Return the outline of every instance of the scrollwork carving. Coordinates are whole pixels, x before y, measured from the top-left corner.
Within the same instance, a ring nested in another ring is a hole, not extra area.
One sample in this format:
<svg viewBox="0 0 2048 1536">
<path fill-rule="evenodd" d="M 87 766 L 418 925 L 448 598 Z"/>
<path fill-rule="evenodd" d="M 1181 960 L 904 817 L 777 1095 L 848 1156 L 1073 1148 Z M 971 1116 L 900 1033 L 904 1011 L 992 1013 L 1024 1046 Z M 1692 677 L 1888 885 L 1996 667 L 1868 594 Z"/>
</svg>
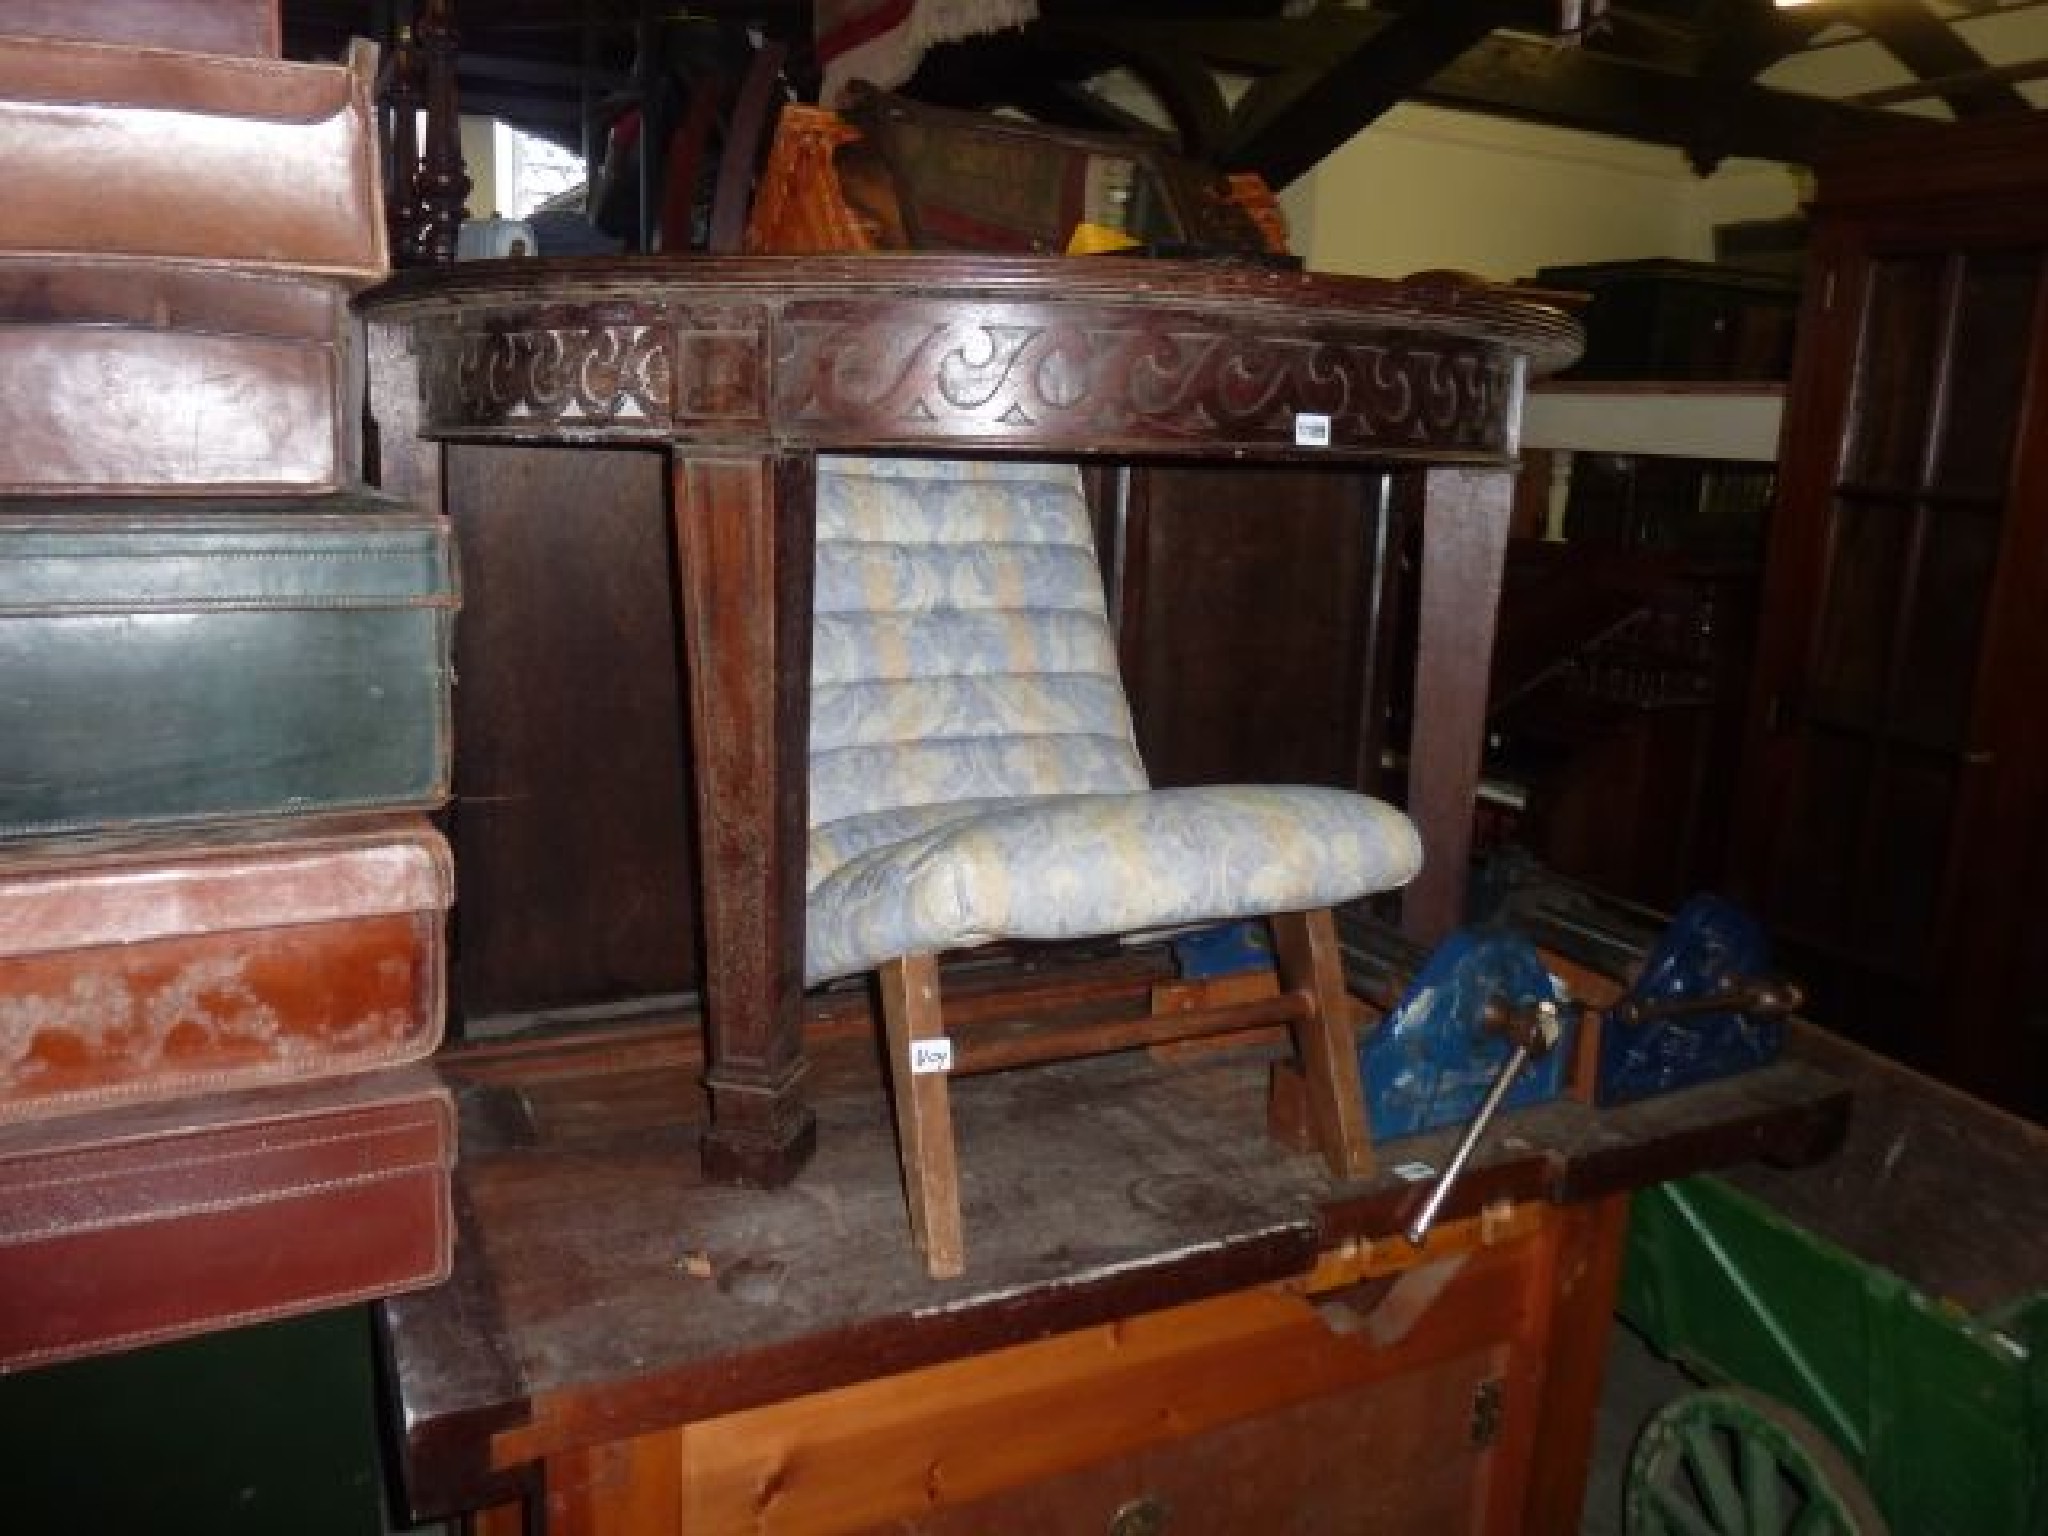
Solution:
<svg viewBox="0 0 2048 1536">
<path fill-rule="evenodd" d="M 646 322 L 585 325 L 566 324 L 443 333 L 428 340 L 424 382 L 431 417 L 439 422 L 486 428 L 525 423 L 664 428 L 673 416 L 673 368 L 667 327 Z"/>
<path fill-rule="evenodd" d="M 1135 439 L 1290 442 L 1297 414 L 1329 416 L 1335 446 L 1352 449 L 1501 451 L 1505 441 L 1511 361 L 1500 348 L 1426 333 L 1345 337 L 1276 325 L 1261 328 L 1206 315 L 1072 317 L 1045 309 L 981 310 L 966 319 L 942 306 L 898 306 L 878 315 L 822 306 L 785 317 L 776 365 L 781 420 L 827 434 L 844 429 L 906 437 L 1032 437 L 1063 444 Z"/>
<path fill-rule="evenodd" d="M 1299 416 L 1328 418 L 1316 450 L 1357 457 L 1505 456 L 1515 407 L 1513 349 L 1489 337 L 1272 311 L 1084 302 L 960 302 L 898 295 L 773 302 L 752 296 L 689 296 L 674 301 L 510 307 L 457 324 L 422 325 L 423 386 L 433 431 L 522 437 L 602 431 L 624 437 L 854 443 L 1045 445 L 1063 452 L 1186 446 L 1202 451 L 1295 451 Z"/>
</svg>

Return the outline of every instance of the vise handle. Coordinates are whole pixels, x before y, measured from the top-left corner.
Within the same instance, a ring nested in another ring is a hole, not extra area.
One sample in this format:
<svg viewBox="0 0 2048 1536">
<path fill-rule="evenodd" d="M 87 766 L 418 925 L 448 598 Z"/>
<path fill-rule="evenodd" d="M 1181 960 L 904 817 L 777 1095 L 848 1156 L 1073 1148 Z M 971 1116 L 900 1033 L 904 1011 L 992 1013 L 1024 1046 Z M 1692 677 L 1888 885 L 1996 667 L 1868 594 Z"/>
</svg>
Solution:
<svg viewBox="0 0 2048 1536">
<path fill-rule="evenodd" d="M 1496 999 L 1489 1002 L 1482 1017 L 1485 1028 L 1506 1038 L 1513 1047 L 1440 1175 L 1403 1233 L 1410 1243 L 1421 1248 L 1443 1205 L 1521 1070 L 1531 1061 L 1549 1053 L 1562 1037 L 1564 1023 L 1560 1006 L 1548 998 L 1513 1008 Z"/>
<path fill-rule="evenodd" d="M 1787 978 L 1744 978 L 1713 992 L 1690 996 L 1675 996 L 1646 1001 L 1630 995 L 1613 1005 L 1605 1014 L 1605 1022 L 1634 1028 L 1672 1018 L 1718 1013 L 1738 1013 L 1765 1016 L 1785 1016 L 1796 1012 L 1806 1002 L 1802 987 Z"/>
</svg>

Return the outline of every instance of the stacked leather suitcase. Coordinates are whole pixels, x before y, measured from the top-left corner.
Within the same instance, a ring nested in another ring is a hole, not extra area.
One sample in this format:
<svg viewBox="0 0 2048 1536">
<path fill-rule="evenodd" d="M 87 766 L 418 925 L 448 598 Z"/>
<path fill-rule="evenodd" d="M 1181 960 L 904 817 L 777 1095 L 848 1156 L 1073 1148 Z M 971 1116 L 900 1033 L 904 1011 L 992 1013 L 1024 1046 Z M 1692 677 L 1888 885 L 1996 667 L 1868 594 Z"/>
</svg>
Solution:
<svg viewBox="0 0 2048 1536">
<path fill-rule="evenodd" d="M 451 1257 L 452 1106 L 427 1061 L 442 1033 L 450 855 L 427 816 L 447 795 L 454 566 L 444 526 L 360 485 L 360 366 L 348 299 L 386 270 L 369 47 L 334 66 L 281 61 L 274 0 L 19 0 L 0 16 L 0 149 L 10 188 L 0 232 L 0 1371 L 403 1291 L 445 1278 Z"/>
</svg>

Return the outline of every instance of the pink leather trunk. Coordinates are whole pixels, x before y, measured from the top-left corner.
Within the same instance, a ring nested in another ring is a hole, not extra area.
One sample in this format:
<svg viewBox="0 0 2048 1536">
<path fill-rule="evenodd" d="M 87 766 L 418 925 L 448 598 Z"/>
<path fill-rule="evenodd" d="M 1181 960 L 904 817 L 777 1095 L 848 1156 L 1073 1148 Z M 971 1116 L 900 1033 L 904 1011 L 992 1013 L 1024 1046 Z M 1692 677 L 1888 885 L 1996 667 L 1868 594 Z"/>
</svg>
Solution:
<svg viewBox="0 0 2048 1536">
<path fill-rule="evenodd" d="M 0 144 L 6 144 L 7 216 L 0 220 L 0 249 L 43 256 L 114 256 L 186 260 L 375 281 L 388 267 L 373 101 L 376 48 L 359 41 L 345 65 L 315 64 L 107 44 L 0 36 Z"/>
<path fill-rule="evenodd" d="M 8 0 L 0 19 L 0 29 L 11 35 L 91 41 L 273 58 L 281 54 L 281 25 L 277 0 Z"/>
<path fill-rule="evenodd" d="M 0 434 L 0 492 L 76 495 L 107 493 L 299 495 L 353 483 L 360 458 L 359 413 L 361 358 L 345 285 L 337 280 L 158 261 L 10 256 L 0 249 L 0 372 L 9 380 L 6 431 Z M 0 143 L 7 108 L 0 104 Z"/>
<path fill-rule="evenodd" d="M 422 1064 L 325 1083 L 255 1090 L 0 1127 L 0 1371 L 15 1370 L 401 1293 L 445 1280 L 452 1261 L 451 1173 L 456 1143 L 451 1098 L 430 1067 Z"/>
<path fill-rule="evenodd" d="M 443 1037 L 446 977 L 444 917 L 452 898 L 451 856 L 441 835 L 422 817 L 388 817 L 366 822 L 265 824 L 245 830 L 148 839 L 87 838 L 12 847 L 0 865 L 0 1122 L 75 1114 L 117 1104 L 360 1073 L 423 1058 Z"/>
</svg>

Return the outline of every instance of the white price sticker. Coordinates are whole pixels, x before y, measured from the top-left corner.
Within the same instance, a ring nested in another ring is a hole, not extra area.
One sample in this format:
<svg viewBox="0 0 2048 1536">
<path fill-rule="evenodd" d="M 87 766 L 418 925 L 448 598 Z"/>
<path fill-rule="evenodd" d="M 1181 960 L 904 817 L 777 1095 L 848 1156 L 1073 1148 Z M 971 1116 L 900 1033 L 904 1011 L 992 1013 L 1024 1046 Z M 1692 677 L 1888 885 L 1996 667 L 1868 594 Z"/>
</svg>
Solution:
<svg viewBox="0 0 2048 1536">
<path fill-rule="evenodd" d="M 1420 1182 L 1433 1178 L 1437 1171 L 1433 1166 L 1421 1161 L 1409 1161 L 1394 1166 L 1391 1170 L 1396 1176 L 1407 1182 Z"/>
<path fill-rule="evenodd" d="M 1326 414 L 1301 412 L 1294 416 L 1294 438 L 1296 446 L 1311 447 L 1328 447 L 1331 442 L 1332 429 L 1330 416 Z"/>
<path fill-rule="evenodd" d="M 910 1050 L 911 1070 L 914 1075 L 951 1072 L 953 1064 L 953 1044 L 948 1036 L 912 1041 Z"/>
</svg>

